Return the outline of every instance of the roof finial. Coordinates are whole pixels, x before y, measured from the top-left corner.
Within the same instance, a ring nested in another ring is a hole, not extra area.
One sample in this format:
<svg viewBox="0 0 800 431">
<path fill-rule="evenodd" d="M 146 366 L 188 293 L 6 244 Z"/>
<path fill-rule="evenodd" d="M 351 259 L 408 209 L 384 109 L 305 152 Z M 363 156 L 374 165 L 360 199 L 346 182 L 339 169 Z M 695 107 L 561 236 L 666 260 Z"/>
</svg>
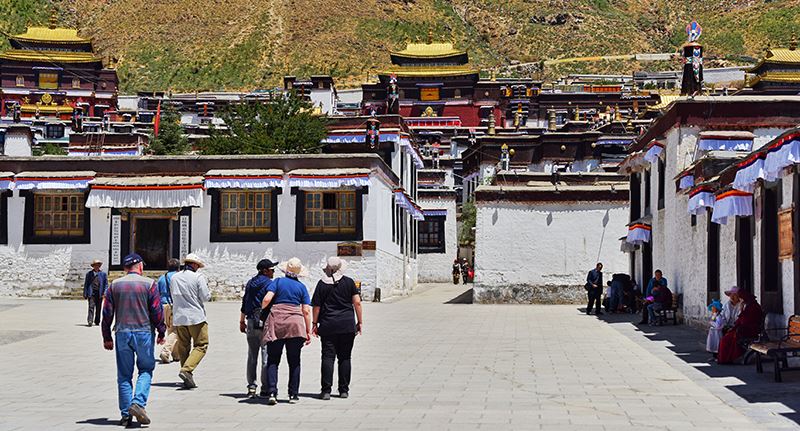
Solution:
<svg viewBox="0 0 800 431">
<path fill-rule="evenodd" d="M 51 12 L 51 14 L 49 20 L 49 28 L 54 30 L 57 26 L 57 22 L 58 22 L 56 9 L 54 8 Z"/>
<path fill-rule="evenodd" d="M 771 43 L 768 39 L 766 46 L 765 47 L 765 58 L 769 58 L 772 57 L 771 47 Z"/>
<path fill-rule="evenodd" d="M 432 44 L 433 42 L 433 32 L 432 27 L 429 27 L 428 32 L 428 38 L 427 42 L 428 44 Z"/>
<path fill-rule="evenodd" d="M 798 41 L 796 33 L 792 32 L 791 41 L 790 39 L 789 49 L 793 51 L 796 50 L 798 45 Z"/>
</svg>

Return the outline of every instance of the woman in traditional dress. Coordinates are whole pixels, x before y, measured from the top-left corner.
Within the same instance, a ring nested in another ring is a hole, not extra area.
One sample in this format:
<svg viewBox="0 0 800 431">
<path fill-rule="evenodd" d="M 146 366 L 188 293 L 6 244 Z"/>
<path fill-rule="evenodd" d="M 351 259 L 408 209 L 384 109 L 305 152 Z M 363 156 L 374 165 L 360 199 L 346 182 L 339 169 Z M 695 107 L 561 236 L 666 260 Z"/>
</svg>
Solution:
<svg viewBox="0 0 800 431">
<path fill-rule="evenodd" d="M 761 307 L 752 293 L 746 290 L 739 290 L 738 293 L 743 304 L 741 313 L 731 328 L 720 341 L 719 351 L 717 361 L 720 364 L 728 364 L 733 363 L 745 353 L 742 343 L 748 340 L 755 339 L 759 334 L 763 320 L 763 312 Z"/>
</svg>

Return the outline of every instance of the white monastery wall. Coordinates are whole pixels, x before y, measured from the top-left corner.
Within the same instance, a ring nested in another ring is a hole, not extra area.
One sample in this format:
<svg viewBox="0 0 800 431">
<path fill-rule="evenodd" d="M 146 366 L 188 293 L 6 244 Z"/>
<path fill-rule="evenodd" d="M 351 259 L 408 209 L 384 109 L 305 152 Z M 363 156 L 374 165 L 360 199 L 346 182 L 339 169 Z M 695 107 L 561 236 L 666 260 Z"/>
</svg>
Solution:
<svg viewBox="0 0 800 431">
<path fill-rule="evenodd" d="M 587 273 L 601 260 L 605 266 L 604 273 L 628 272 L 628 255 L 620 251 L 618 238 L 625 235 L 629 209 L 627 204 L 602 202 L 517 204 L 515 203 L 479 203 L 477 216 L 475 302 L 582 302 L 585 295 L 583 287 Z"/>
<path fill-rule="evenodd" d="M 422 200 L 417 203 L 424 208 L 447 209 L 447 215 L 445 221 L 445 253 L 422 253 L 418 254 L 418 268 L 419 274 L 418 281 L 421 283 L 429 282 L 436 283 L 443 283 L 452 282 L 452 269 L 453 261 L 456 257 L 458 252 L 457 235 L 456 206 L 454 198 L 446 200 Z"/>
</svg>

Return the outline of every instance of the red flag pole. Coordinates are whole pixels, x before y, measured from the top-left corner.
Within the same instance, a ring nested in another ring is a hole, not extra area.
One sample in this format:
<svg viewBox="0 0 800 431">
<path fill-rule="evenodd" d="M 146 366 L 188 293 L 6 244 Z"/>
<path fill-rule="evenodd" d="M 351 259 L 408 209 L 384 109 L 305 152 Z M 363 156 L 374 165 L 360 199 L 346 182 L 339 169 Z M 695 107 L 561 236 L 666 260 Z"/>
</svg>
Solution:
<svg viewBox="0 0 800 431">
<path fill-rule="evenodd" d="M 154 121 L 154 136 L 157 137 L 159 133 L 160 122 L 161 110 L 161 101 L 159 101 L 157 108 L 157 110 Z"/>
</svg>

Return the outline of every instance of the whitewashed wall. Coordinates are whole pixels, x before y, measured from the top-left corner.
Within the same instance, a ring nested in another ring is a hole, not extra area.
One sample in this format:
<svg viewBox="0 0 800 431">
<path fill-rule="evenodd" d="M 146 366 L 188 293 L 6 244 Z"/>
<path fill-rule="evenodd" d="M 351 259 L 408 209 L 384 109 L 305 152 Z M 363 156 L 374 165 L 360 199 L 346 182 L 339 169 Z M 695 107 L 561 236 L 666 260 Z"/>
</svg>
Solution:
<svg viewBox="0 0 800 431">
<path fill-rule="evenodd" d="M 445 224 L 445 253 L 420 253 L 418 266 L 419 274 L 418 280 L 422 283 L 426 282 L 441 283 L 452 282 L 452 269 L 453 261 L 457 256 L 458 251 L 457 236 L 456 205 L 454 199 L 441 200 L 438 199 L 434 200 L 422 200 L 418 203 L 424 208 L 447 209 L 447 214 Z"/>
<path fill-rule="evenodd" d="M 591 202 L 569 203 L 537 203 L 479 202 L 477 211 L 475 264 L 476 268 L 475 295 L 478 302 L 485 296 L 485 302 L 498 302 L 503 298 L 510 299 L 506 302 L 568 302 L 583 301 L 583 287 L 588 272 L 599 261 L 604 262 L 606 274 L 628 273 L 628 255 L 620 251 L 618 238 L 625 235 L 629 212 L 628 203 Z M 514 301 L 513 295 L 523 298 Z M 558 290 L 564 291 L 561 297 Z"/>
</svg>

